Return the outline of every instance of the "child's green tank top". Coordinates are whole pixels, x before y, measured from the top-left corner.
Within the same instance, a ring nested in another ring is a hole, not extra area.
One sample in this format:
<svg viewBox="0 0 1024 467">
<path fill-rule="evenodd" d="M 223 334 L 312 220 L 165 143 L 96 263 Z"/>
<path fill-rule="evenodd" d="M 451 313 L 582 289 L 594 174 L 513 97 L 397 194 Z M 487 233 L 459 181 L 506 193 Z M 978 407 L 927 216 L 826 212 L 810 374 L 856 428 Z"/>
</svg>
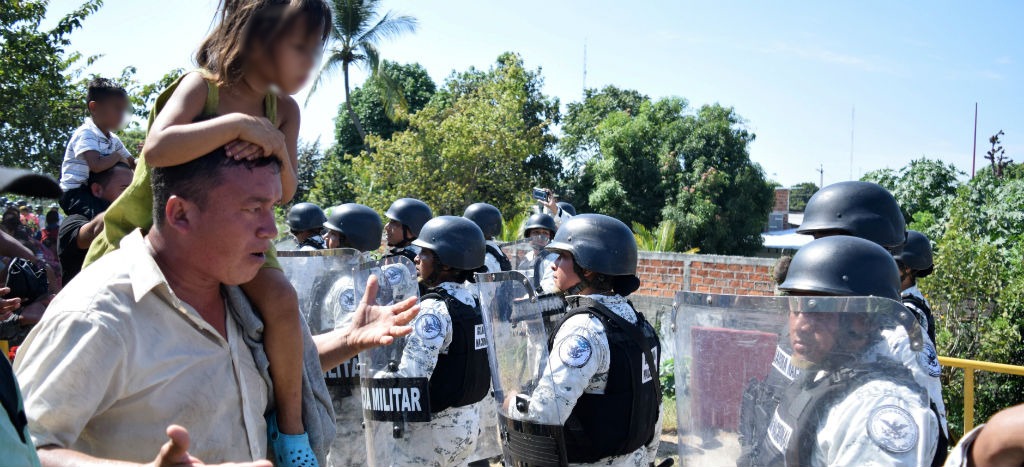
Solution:
<svg viewBox="0 0 1024 467">
<path fill-rule="evenodd" d="M 152 226 L 153 196 L 150 170 L 146 164 L 144 154 L 140 154 L 131 184 L 111 205 L 104 214 L 104 228 L 100 235 L 95 238 L 90 247 L 83 267 L 97 260 L 105 254 L 118 248 L 122 238 L 138 227 L 146 231 Z M 203 71 L 197 71 L 202 74 L 208 85 L 208 93 L 201 116 L 207 117 L 216 116 L 219 103 L 219 88 L 215 81 Z M 184 77 L 183 75 L 159 95 L 150 114 L 148 126 L 151 127 L 156 116 L 162 109 Z M 277 97 L 272 93 L 267 94 L 264 105 L 265 116 L 273 123 L 277 124 Z M 266 267 L 280 268 L 274 249 L 272 246 L 266 253 Z"/>
</svg>

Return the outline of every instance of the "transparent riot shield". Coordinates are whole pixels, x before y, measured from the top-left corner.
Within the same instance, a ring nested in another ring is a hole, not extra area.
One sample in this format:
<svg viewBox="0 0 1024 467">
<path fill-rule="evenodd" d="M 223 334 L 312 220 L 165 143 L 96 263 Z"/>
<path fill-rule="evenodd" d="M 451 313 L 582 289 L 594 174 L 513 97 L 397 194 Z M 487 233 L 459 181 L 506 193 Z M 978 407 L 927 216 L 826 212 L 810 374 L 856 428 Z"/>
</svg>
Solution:
<svg viewBox="0 0 1024 467">
<path fill-rule="evenodd" d="M 908 330 L 912 347 L 920 348 L 922 337 L 911 313 L 899 302 L 877 297 L 775 297 L 714 295 L 683 292 L 676 296 L 673 323 L 676 339 L 675 374 L 680 464 L 686 466 L 721 465 L 737 466 L 776 465 L 787 465 L 808 465 L 817 443 L 815 436 L 830 404 L 839 404 L 854 388 L 878 378 L 914 383 L 912 378 L 899 362 L 886 362 L 882 330 L 901 326 Z M 774 390 L 765 382 L 774 367 L 795 377 Z M 844 384 L 833 392 L 821 386 L 831 381 Z"/>
<path fill-rule="evenodd" d="M 360 264 L 363 254 L 353 249 L 328 249 L 312 251 L 278 251 L 277 255 L 282 268 L 298 294 L 300 311 L 305 318 L 313 335 L 321 334 L 336 329 L 345 313 L 350 313 L 358 302 L 358 297 L 354 295 L 353 278 L 356 267 Z"/>
<path fill-rule="evenodd" d="M 500 244 L 501 249 L 509 259 L 513 270 L 520 270 L 520 266 L 527 261 L 526 256 L 531 249 L 528 239 L 521 239 L 514 241 Z"/>
<path fill-rule="evenodd" d="M 505 466 L 567 466 L 564 435 L 562 424 L 569 414 L 553 400 L 554 383 L 547 369 L 549 355 L 547 350 L 548 328 L 546 323 L 550 315 L 564 310 L 555 300 L 539 300 L 524 275 L 516 271 L 477 275 L 485 328 L 489 342 L 488 355 L 491 367 L 493 393 L 499 412 L 499 426 Z"/>
<path fill-rule="evenodd" d="M 416 429 L 427 429 L 431 418 L 429 391 L 429 378 L 422 367 L 410 361 L 402 362 L 407 340 L 401 337 L 389 345 L 362 352 L 358 357 L 360 373 L 360 387 L 359 394 L 366 438 L 367 457 L 368 465 L 378 466 L 408 465 L 413 461 L 407 450 L 411 442 L 410 435 Z M 377 261 L 363 263 L 356 272 L 355 280 L 360 296 L 365 292 L 370 276 L 376 276 L 379 288 L 375 300 L 378 305 L 390 305 L 419 295 L 418 280 L 415 265 L 405 256 L 393 256 Z"/>
</svg>

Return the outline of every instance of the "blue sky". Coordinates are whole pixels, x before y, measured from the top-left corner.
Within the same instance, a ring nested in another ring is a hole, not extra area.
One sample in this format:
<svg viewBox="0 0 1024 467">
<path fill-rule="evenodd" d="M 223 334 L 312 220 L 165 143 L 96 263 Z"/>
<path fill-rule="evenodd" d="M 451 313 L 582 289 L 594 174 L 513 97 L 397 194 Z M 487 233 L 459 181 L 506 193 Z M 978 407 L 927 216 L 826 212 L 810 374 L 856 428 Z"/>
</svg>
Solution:
<svg viewBox="0 0 1024 467">
<path fill-rule="evenodd" d="M 384 7 L 418 17 L 419 32 L 381 45 L 384 57 L 401 62 L 420 62 L 439 83 L 453 70 L 488 67 L 503 50 L 522 53 L 528 67 L 542 67 L 546 93 L 560 98 L 563 105 L 580 98 L 583 85 L 583 47 L 587 44 L 587 87 L 616 86 L 636 89 L 652 97 L 681 96 L 695 106 L 715 102 L 735 107 L 758 137 L 750 149 L 752 158 L 763 166 L 768 176 L 785 184 L 819 180 L 818 165 L 823 165 L 826 185 L 882 167 L 898 168 L 920 155 L 939 158 L 970 172 L 974 103 L 978 101 L 978 165 L 989 146 L 987 138 L 1002 128 L 1008 156 L 1024 161 L 1024 2 L 695 2 L 525 1 L 509 2 L 456 0 L 384 1 Z M 110 75 L 129 65 L 137 66 L 141 80 L 153 81 L 173 67 L 191 67 L 191 55 L 211 24 L 216 4 L 214 0 L 110 0 L 72 36 L 72 50 L 104 55 L 90 71 Z M 333 120 L 343 96 L 341 77 L 328 82 L 303 111 L 302 139 L 332 143 Z M 51 12 L 67 12 L 78 4 L 76 0 L 52 0 Z M 855 108 L 853 158 L 851 165 L 851 110 Z M 357 72 L 356 84 L 365 77 Z"/>
</svg>

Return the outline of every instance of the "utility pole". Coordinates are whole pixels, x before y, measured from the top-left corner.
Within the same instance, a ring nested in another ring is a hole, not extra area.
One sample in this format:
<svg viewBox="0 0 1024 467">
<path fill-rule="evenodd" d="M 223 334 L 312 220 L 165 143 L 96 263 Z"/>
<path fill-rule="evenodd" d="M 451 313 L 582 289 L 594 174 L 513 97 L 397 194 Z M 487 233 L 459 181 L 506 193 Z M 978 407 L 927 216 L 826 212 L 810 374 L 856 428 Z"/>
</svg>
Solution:
<svg viewBox="0 0 1024 467">
<path fill-rule="evenodd" d="M 583 75 L 582 73 L 583 78 L 582 83 L 583 95 L 584 99 L 586 95 L 587 63 L 587 42 L 585 37 L 583 51 Z"/>
<path fill-rule="evenodd" d="M 851 134 L 850 157 L 850 172 L 849 179 L 854 180 L 853 176 L 854 158 L 854 133 L 855 111 L 855 106 L 851 106 Z"/>
<path fill-rule="evenodd" d="M 819 164 L 819 169 L 815 170 L 819 172 L 820 178 L 819 185 L 819 189 L 823 188 L 824 187 L 823 182 L 823 164 Z"/>
<path fill-rule="evenodd" d="M 977 130 L 978 108 L 978 104 L 976 101 L 975 105 L 974 122 L 974 131 L 972 143 L 972 167 L 971 178 L 973 179 L 975 175 L 976 161 Z"/>
</svg>

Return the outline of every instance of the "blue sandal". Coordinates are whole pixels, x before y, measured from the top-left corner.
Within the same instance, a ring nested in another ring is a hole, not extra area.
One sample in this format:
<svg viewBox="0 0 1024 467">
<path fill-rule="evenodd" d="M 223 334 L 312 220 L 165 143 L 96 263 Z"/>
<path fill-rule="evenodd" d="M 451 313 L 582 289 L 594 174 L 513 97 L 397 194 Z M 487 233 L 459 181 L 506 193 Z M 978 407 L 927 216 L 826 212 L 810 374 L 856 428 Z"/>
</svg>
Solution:
<svg viewBox="0 0 1024 467">
<path fill-rule="evenodd" d="M 274 456 L 274 462 L 277 467 L 320 467 L 310 444 L 307 432 L 297 435 L 284 434 L 279 431 L 275 413 L 267 417 L 268 436 Z"/>
</svg>

